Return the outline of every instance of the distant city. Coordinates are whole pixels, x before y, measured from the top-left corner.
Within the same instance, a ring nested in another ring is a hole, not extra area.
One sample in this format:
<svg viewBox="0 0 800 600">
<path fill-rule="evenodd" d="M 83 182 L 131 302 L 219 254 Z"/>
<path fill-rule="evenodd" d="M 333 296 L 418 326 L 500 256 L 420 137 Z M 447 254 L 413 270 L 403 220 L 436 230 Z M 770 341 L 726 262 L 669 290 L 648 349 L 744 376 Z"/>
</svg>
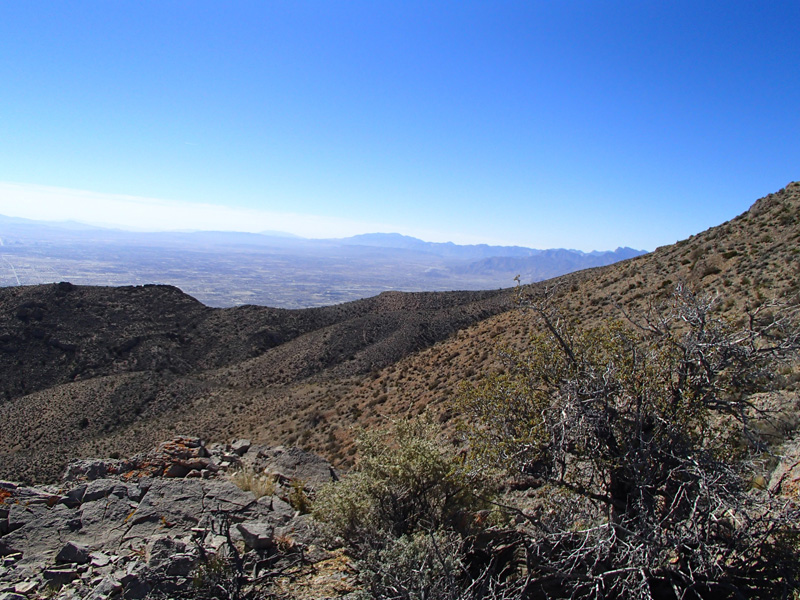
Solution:
<svg viewBox="0 0 800 600">
<path fill-rule="evenodd" d="M 374 233 L 339 239 L 306 239 L 279 232 L 249 233 L 225 232 L 175 232 L 143 233 L 101 228 L 70 222 L 41 222 L 0 216 L 0 287 L 66 281 L 79 285 L 121 286 L 157 283 L 174 285 L 209 306 L 224 307 L 251 304 L 287 308 L 301 308 L 329 305 L 376 295 L 384 291 L 435 291 L 491 289 L 512 287 L 518 274 L 523 283 L 539 281 L 577 270 L 606 265 L 645 253 L 629 248 L 590 253 L 564 249 L 541 250 L 514 246 L 463 245 L 427 242 L 398 234 Z"/>
</svg>

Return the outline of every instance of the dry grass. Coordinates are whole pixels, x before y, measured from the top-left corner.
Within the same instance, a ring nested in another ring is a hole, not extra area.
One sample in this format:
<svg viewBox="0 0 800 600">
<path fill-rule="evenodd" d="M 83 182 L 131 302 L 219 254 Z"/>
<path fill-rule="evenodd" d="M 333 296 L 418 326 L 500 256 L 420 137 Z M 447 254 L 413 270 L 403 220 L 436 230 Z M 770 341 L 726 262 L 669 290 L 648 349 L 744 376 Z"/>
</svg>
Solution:
<svg viewBox="0 0 800 600">
<path fill-rule="evenodd" d="M 271 496 L 275 495 L 276 487 L 276 481 L 274 476 L 258 472 L 251 469 L 240 469 L 229 475 L 229 479 L 238 487 L 244 491 L 249 491 L 253 493 L 256 499 L 267 496 Z"/>
</svg>

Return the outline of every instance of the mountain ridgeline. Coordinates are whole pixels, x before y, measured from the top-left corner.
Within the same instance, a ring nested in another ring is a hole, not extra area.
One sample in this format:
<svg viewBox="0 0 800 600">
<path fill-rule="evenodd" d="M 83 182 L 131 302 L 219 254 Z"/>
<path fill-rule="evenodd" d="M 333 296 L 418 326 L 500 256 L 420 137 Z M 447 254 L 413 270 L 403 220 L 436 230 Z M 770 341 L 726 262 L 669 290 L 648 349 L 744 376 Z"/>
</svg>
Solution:
<svg viewBox="0 0 800 600">
<path fill-rule="evenodd" d="M 160 284 L 175 285 L 208 306 L 225 307 L 254 304 L 286 308 L 325 306 L 377 295 L 384 291 L 435 291 L 497 289 L 510 286 L 517 274 L 527 281 L 535 281 L 590 267 L 606 265 L 643 252 L 629 249 L 588 253 L 572 250 L 540 250 L 518 247 L 432 243 L 397 234 L 367 234 L 341 239 L 305 239 L 275 232 L 249 233 L 216 231 L 140 233 L 91 227 L 75 223 L 45 223 L 0 217 L 0 286 L 29 285 L 64 281 L 84 285 L 125 285 Z"/>
<path fill-rule="evenodd" d="M 455 417 L 451 402 L 462 383 L 503 371 L 499 348 L 524 348 L 534 331 L 530 318 L 516 306 L 517 289 L 487 291 L 384 293 L 370 298 L 330 306 L 293 310 L 255 306 L 210 308 L 175 287 L 160 285 L 105 287 L 57 284 L 0 288 L 0 423 L 0 478 L 37 482 L 56 480 L 69 459 L 79 457 L 133 454 L 179 434 L 196 435 L 212 441 L 245 437 L 264 444 L 300 445 L 346 467 L 354 460 L 353 425 L 380 427 L 396 417 L 433 411 L 447 430 Z M 615 255 L 626 260 L 523 286 L 523 292 L 549 291 L 567 318 L 586 325 L 640 311 L 666 299 L 679 282 L 718 297 L 717 310 L 735 319 L 743 316 L 747 308 L 772 299 L 796 303 L 800 270 L 800 184 L 794 183 L 760 200 L 739 217 L 680 242 L 637 257 L 624 248 Z M 499 263 L 485 268 L 522 272 L 535 257 L 518 248 L 502 258 L 479 256 L 483 250 L 475 246 L 469 269 L 480 269 L 484 261 Z M 570 255 L 553 251 L 553 259 L 570 265 Z M 357 240 L 359 247 L 388 241 L 373 238 Z M 396 237 L 388 243 L 413 245 L 418 242 Z"/>
</svg>

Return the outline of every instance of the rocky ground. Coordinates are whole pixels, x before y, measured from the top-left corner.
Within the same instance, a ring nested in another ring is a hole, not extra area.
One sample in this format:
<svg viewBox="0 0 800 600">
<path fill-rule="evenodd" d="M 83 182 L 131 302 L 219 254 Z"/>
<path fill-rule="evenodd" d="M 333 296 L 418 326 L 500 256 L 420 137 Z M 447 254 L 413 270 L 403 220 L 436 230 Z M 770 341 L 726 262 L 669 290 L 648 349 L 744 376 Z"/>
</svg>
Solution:
<svg viewBox="0 0 800 600">
<path fill-rule="evenodd" d="M 28 487 L 0 481 L 0 599 L 5 600 L 36 598 L 231 598 L 260 597 L 264 594 L 303 596 L 302 589 L 338 596 L 352 589 L 352 575 L 347 559 L 324 549 L 316 542 L 320 537 L 310 517 L 303 513 L 318 486 L 338 476 L 327 462 L 302 450 L 251 445 L 248 440 L 206 447 L 199 438 L 180 437 L 129 459 L 83 460 L 71 462 L 60 485 Z"/>
</svg>

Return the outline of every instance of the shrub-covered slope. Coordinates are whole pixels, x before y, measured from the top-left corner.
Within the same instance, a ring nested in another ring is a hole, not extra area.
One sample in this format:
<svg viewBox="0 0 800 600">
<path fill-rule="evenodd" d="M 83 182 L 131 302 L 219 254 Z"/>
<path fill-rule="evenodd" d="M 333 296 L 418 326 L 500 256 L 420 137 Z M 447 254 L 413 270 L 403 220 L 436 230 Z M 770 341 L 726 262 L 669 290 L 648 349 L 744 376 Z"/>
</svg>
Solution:
<svg viewBox="0 0 800 600">
<path fill-rule="evenodd" d="M 70 457 L 106 452 L 132 453 L 162 437 L 162 432 L 203 430 L 228 436 L 242 427 L 238 413 L 246 406 L 269 421 L 280 408 L 291 409 L 286 403 L 273 404 L 272 391 L 317 376 L 366 374 L 438 341 L 479 320 L 507 309 L 511 304 L 508 292 L 386 293 L 376 297 L 336 306 L 293 311 L 251 306 L 227 309 L 209 309 L 171 286 L 97 288 L 57 285 L 0 289 L 0 368 L 4 374 L 0 390 L 0 419 L 4 424 L 0 442 L 0 476 L 30 480 L 55 477 Z"/>
<path fill-rule="evenodd" d="M 0 477 L 40 480 L 54 478 L 69 457 L 132 453 L 177 433 L 196 434 L 215 441 L 247 436 L 263 444 L 299 444 L 343 465 L 353 459 L 352 425 L 384 426 L 391 418 L 433 409 L 445 425 L 454 417 L 450 403 L 461 383 L 503 369 L 497 358 L 499 347 L 524 348 L 534 327 L 529 316 L 514 309 L 514 291 L 389 294 L 337 306 L 296 311 L 256 307 L 211 310 L 170 287 L 90 288 L 58 285 L 0 290 L 0 364 L 3 374 L 0 409 Z M 739 319 L 748 307 L 772 298 L 794 298 L 800 290 L 800 184 L 795 183 L 756 202 L 745 214 L 683 241 L 614 265 L 575 273 L 523 288 L 530 293 L 551 289 L 567 317 L 587 325 L 641 310 L 666 298 L 679 282 L 719 297 L 718 312 Z"/>
</svg>

